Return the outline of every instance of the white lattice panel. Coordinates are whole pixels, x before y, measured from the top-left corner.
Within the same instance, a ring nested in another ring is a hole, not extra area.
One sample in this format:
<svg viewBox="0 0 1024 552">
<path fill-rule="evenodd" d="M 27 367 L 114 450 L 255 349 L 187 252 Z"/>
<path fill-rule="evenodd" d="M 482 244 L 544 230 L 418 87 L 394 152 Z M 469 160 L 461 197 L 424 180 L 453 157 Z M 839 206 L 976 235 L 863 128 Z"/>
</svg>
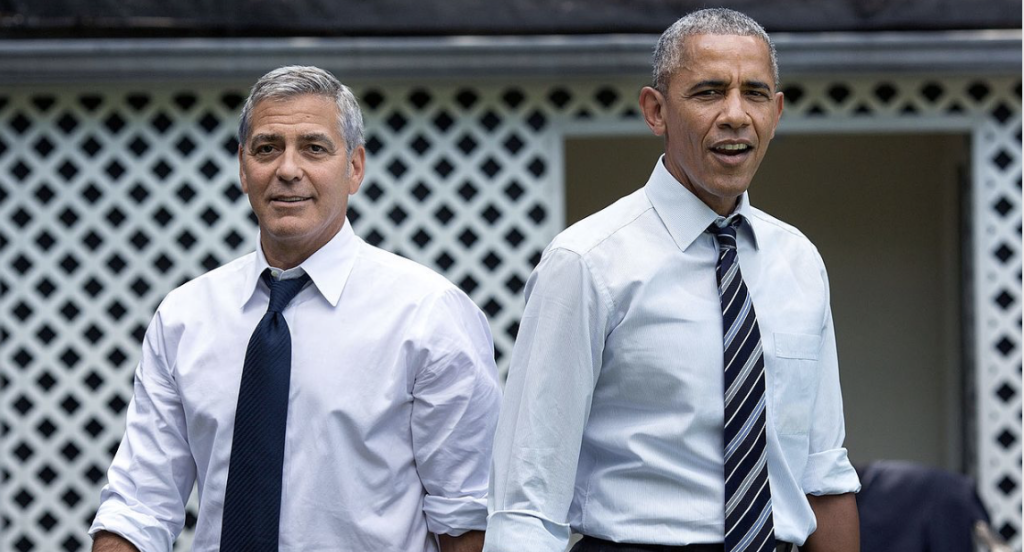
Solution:
<svg viewBox="0 0 1024 552">
<path fill-rule="evenodd" d="M 919 120 L 922 128 L 942 128 L 943 117 L 956 122 L 945 128 L 963 127 L 971 134 L 972 156 L 970 232 L 971 268 L 968 278 L 973 297 L 968 296 L 965 325 L 973 331 L 968 345 L 973 351 L 973 388 L 966 394 L 974 403 L 965 416 L 974 425 L 967 430 L 973 446 L 972 470 L 995 529 L 1017 550 L 1021 550 L 1021 140 L 1021 84 L 1019 79 L 922 79 L 905 78 L 841 83 L 817 80 L 790 87 L 786 95 L 800 98 L 787 104 L 786 117 L 807 120 L 826 118 L 859 121 L 868 129 L 876 119 L 889 119 L 882 127 L 893 128 L 892 121 L 903 123 L 895 126 L 911 132 Z"/>
<path fill-rule="evenodd" d="M 235 124 L 244 88 L 232 87 L 173 91 L 141 87 L 134 91 L 52 89 L 9 93 L 0 96 L 0 252 L 4 343 L 2 352 L 3 464 L 3 531 L 0 550 L 80 550 L 88 543 L 83 531 L 96 506 L 97 491 L 119 439 L 140 338 L 159 300 L 174 286 L 253 248 L 255 226 L 237 183 Z M 521 309 L 521 289 L 541 251 L 559 227 L 561 217 L 551 211 L 560 176 L 550 168 L 554 141 L 547 118 L 522 91 L 512 89 L 392 87 L 360 90 L 367 117 L 370 174 L 349 212 L 355 230 L 367 240 L 438 269 L 466 290 L 491 318 L 499 362 L 510 352 Z"/>
<path fill-rule="evenodd" d="M 248 82 L 199 88 L 140 85 L 131 89 L 64 87 L 0 92 L 0 283 L 0 465 L 2 469 L 0 550 L 82 550 L 105 470 L 120 437 L 140 336 L 158 301 L 174 285 L 253 248 L 254 224 L 237 184 L 234 133 L 236 114 Z M 562 135 L 642 128 L 635 107 L 638 82 L 574 82 L 558 86 L 489 84 L 357 87 L 367 118 L 370 175 L 350 206 L 353 226 L 364 239 L 438 269 L 466 290 L 490 316 L 500 366 L 504 369 L 522 309 L 521 289 L 542 248 L 562 226 Z M 808 80 L 788 84 L 787 123 L 839 120 L 891 127 L 891 122 L 954 118 L 973 129 L 974 340 L 976 369 L 976 465 L 982 493 L 997 529 L 1020 550 L 1021 398 L 1021 113 L 1019 80 L 860 79 L 843 82 Z"/>
</svg>

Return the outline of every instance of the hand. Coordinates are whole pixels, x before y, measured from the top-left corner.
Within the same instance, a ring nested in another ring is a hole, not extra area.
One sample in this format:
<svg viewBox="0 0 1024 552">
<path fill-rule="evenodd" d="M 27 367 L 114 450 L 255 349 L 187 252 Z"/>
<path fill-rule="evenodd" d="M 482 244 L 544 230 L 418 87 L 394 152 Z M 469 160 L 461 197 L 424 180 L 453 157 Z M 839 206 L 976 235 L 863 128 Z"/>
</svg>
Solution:
<svg viewBox="0 0 1024 552">
<path fill-rule="evenodd" d="M 93 552 L 139 552 L 139 550 L 129 541 L 123 537 L 114 533 L 103 531 L 99 531 L 94 537 Z"/>
<path fill-rule="evenodd" d="M 804 545 L 799 547 L 801 552 L 860 552 L 859 529 L 859 516 L 855 497 L 853 493 L 835 495 L 807 496 L 811 507 L 817 519 L 817 528 L 814 533 L 810 535 Z"/>
<path fill-rule="evenodd" d="M 438 535 L 441 552 L 482 552 L 484 541 L 484 531 L 470 531 L 456 537 L 448 535 Z"/>
</svg>

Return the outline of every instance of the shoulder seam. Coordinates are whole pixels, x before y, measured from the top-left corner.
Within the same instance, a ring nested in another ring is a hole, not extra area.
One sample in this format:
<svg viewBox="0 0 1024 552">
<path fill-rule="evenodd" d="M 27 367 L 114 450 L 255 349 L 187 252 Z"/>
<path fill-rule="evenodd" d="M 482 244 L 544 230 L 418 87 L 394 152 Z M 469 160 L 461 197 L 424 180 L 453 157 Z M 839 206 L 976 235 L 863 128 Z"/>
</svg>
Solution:
<svg viewBox="0 0 1024 552">
<path fill-rule="evenodd" d="M 607 285 L 595 270 L 590 261 L 586 258 L 585 254 L 565 247 L 557 246 L 550 249 L 554 250 L 558 250 L 576 257 L 581 264 L 585 267 L 586 272 L 590 277 L 598 291 L 598 295 L 600 295 L 610 313 L 615 312 L 615 303 L 611 293 Z M 607 330 L 607 320 L 604 328 Z"/>
<path fill-rule="evenodd" d="M 553 244 L 553 249 L 562 249 L 567 251 L 571 251 L 581 256 L 585 255 L 602 244 L 630 224 L 634 222 L 649 211 L 654 209 L 653 204 L 648 206 L 635 215 L 635 216 L 624 221 L 611 231 L 607 233 L 598 241 L 589 245 L 585 248 L 580 248 L 579 251 L 561 244 Z"/>
</svg>

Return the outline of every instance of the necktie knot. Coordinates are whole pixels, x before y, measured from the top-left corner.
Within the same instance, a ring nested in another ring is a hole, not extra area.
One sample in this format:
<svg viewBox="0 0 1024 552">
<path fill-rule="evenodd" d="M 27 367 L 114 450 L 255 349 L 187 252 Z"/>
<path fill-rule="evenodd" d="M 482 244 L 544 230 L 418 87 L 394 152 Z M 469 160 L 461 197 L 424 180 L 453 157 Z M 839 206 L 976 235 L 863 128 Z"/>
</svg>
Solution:
<svg viewBox="0 0 1024 552">
<path fill-rule="evenodd" d="M 280 280 L 275 280 L 271 275 L 270 271 L 268 270 L 263 273 L 263 279 L 270 289 L 270 298 L 267 312 L 280 313 L 306 284 L 310 279 L 309 275 L 305 274 L 300 277 L 296 278 Z"/>
<path fill-rule="evenodd" d="M 718 244 L 720 250 L 736 249 L 736 227 L 741 223 L 741 218 L 737 216 L 727 224 L 720 226 L 717 222 L 710 225 L 707 229 L 709 233 L 716 237 Z"/>
</svg>

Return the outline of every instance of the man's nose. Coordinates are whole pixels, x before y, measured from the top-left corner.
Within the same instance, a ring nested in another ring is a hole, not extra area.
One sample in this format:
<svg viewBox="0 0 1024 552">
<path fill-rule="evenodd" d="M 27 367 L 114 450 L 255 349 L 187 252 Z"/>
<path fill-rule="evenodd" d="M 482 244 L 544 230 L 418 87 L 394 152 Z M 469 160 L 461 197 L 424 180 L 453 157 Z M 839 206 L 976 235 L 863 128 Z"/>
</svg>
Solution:
<svg viewBox="0 0 1024 552">
<path fill-rule="evenodd" d="M 722 110 L 719 117 L 719 125 L 730 128 L 737 129 L 748 125 L 750 121 L 750 117 L 744 100 L 740 91 L 736 90 L 729 92 L 722 101 Z"/>
<path fill-rule="evenodd" d="M 303 173 L 300 160 L 297 153 L 291 148 L 286 148 L 282 154 L 276 170 L 276 175 L 281 181 L 290 182 L 300 179 Z"/>
</svg>

